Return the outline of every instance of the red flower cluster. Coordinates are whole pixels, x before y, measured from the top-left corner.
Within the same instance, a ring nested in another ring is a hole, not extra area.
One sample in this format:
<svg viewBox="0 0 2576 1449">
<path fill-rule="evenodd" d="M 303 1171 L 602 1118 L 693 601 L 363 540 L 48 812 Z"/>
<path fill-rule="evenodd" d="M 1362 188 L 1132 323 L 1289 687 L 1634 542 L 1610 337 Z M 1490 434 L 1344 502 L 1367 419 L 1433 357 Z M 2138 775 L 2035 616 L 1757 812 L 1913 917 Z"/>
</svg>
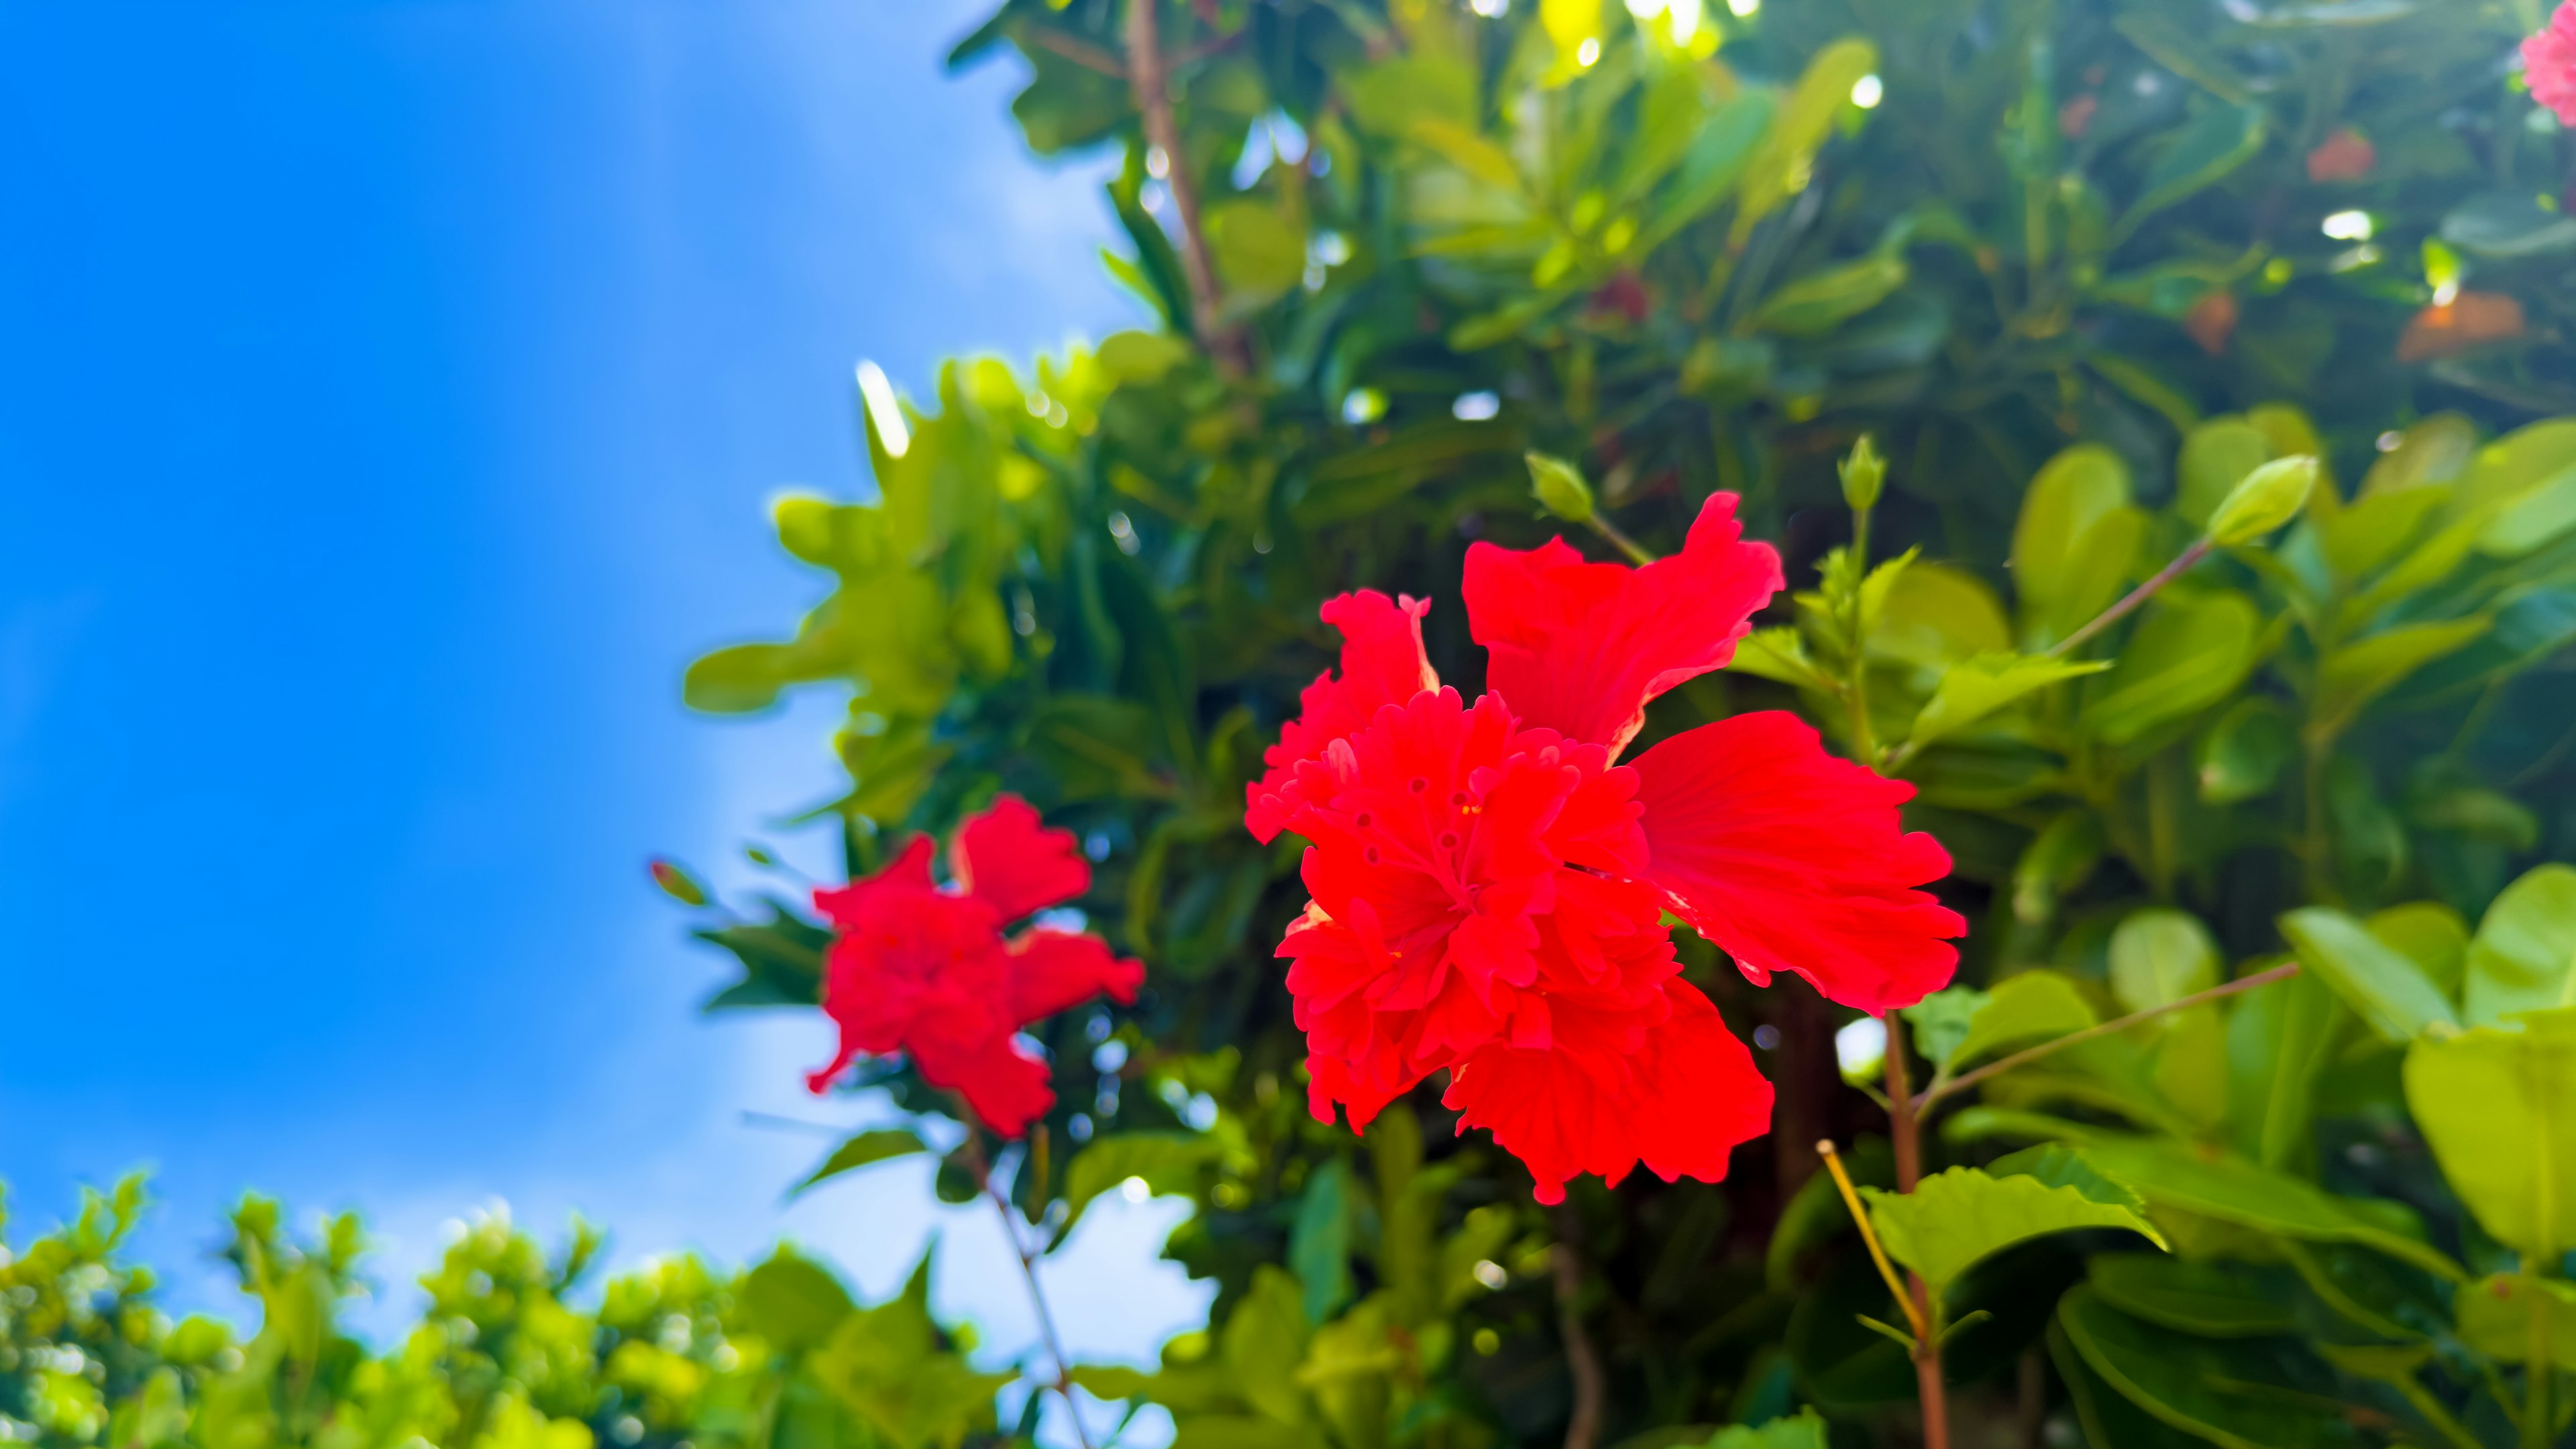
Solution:
<svg viewBox="0 0 2576 1449">
<path fill-rule="evenodd" d="M 1895 808 L 1912 789 L 1825 754 L 1816 732 L 1785 712 L 1749 714 L 1685 732 L 1619 765 L 1656 695 L 1728 662 L 1751 617 L 1783 584 L 1776 554 L 1741 537 L 1733 495 L 1717 494 L 1704 507 L 1680 555 L 1640 568 L 1586 562 L 1560 539 L 1529 552 L 1474 545 L 1463 580 L 1471 633 L 1489 651 L 1488 693 L 1472 705 L 1439 684 L 1424 655 L 1420 624 L 1430 604 L 1363 591 L 1328 601 L 1321 616 L 1345 635 L 1340 673 L 1318 676 L 1248 794 L 1247 825 L 1263 842 L 1290 830 L 1310 841 L 1301 872 L 1313 901 L 1279 947 L 1310 1054 L 1309 1109 L 1328 1122 L 1339 1103 L 1356 1129 L 1434 1071 L 1451 1074 L 1444 1102 L 1528 1164 L 1544 1203 L 1586 1171 L 1615 1183 L 1640 1161 L 1662 1177 L 1722 1178 L 1732 1146 L 1767 1130 L 1772 1091 L 1704 994 L 1683 981 L 1664 919 L 1669 909 L 1725 950 L 1757 985 L 1784 968 L 1804 976 L 1829 998 L 1878 1014 L 1914 1002 L 1951 978 L 1964 921 L 1916 887 L 1947 874 L 1949 857 L 1928 835 L 1902 833 Z"/>
<path fill-rule="evenodd" d="M 933 841 L 916 836 L 883 871 L 840 889 L 817 889 L 814 902 L 839 930 L 827 956 L 822 1005 L 840 1028 L 839 1052 L 829 1066 L 808 1076 L 809 1089 L 823 1093 L 856 1055 L 905 1052 L 926 1082 L 960 1093 L 978 1120 L 1006 1137 L 1017 1137 L 1054 1102 L 1047 1063 L 1014 1041 L 1019 1028 L 1104 993 L 1120 1003 L 1132 1002 L 1144 974 L 1140 963 L 1116 958 L 1100 938 L 1036 925 L 1006 939 L 1006 926 L 1082 894 L 1091 876 L 1070 832 L 1044 828 L 1034 808 L 1007 794 L 960 826 L 951 843 L 949 889 L 932 880 Z"/>
<path fill-rule="evenodd" d="M 2521 48 L 2527 85 L 2533 98 L 2556 114 L 2562 122 L 2576 126 L 2576 0 L 2560 5 L 2545 29 L 2523 41 Z"/>
</svg>

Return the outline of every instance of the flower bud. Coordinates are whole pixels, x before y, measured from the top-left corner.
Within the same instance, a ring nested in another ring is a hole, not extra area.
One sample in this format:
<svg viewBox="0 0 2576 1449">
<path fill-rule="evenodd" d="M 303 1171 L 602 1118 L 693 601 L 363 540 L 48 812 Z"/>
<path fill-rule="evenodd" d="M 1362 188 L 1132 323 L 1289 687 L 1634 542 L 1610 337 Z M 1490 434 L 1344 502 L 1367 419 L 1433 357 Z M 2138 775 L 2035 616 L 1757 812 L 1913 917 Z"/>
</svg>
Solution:
<svg viewBox="0 0 2576 1449">
<path fill-rule="evenodd" d="M 2265 537 L 2293 519 L 2305 505 L 2320 476 L 2320 464 L 2315 457 L 2302 455 L 2277 459 L 2254 470 L 2234 488 L 2211 514 L 2207 532 L 2212 543 L 2223 547 L 2247 544 Z"/>
<path fill-rule="evenodd" d="M 1533 492 L 1544 511 L 1568 522 L 1587 523 L 1594 517 L 1595 505 L 1592 492 L 1579 470 L 1567 461 L 1533 451 L 1525 456 L 1533 481 Z"/>
<path fill-rule="evenodd" d="M 1839 466 L 1844 498 L 1854 513 L 1874 508 L 1882 493 L 1887 467 L 1885 460 L 1876 453 L 1873 437 L 1864 433 L 1849 455 Z"/>
<path fill-rule="evenodd" d="M 687 870 L 669 860 L 655 859 L 649 863 L 650 874 L 655 884 L 668 895 L 692 907 L 702 907 L 708 904 L 709 898 L 703 886 Z"/>
</svg>

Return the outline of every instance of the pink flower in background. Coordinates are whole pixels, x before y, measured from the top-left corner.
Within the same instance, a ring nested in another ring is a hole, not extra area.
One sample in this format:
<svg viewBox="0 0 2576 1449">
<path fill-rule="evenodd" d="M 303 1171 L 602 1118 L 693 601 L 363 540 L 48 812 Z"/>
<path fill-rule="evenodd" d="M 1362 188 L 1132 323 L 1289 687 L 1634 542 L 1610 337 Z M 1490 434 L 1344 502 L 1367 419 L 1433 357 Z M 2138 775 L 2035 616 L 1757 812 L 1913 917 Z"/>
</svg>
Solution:
<svg viewBox="0 0 2576 1449">
<path fill-rule="evenodd" d="M 2546 28 L 2523 41 L 2522 50 L 2528 87 L 2534 98 L 2568 124 L 2576 124 L 2576 0 L 2561 5 Z"/>
</svg>

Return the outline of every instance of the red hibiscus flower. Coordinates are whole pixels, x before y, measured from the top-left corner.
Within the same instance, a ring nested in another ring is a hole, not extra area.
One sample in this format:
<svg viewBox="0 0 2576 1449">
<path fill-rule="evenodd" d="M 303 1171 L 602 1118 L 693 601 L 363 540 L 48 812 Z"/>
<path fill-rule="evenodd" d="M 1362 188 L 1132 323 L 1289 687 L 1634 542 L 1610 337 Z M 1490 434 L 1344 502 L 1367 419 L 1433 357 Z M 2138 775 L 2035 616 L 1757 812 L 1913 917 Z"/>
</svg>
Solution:
<svg viewBox="0 0 2576 1449">
<path fill-rule="evenodd" d="M 1132 1002 L 1144 974 L 1140 963 L 1116 958 L 1099 937 L 1035 925 L 1006 938 L 1006 926 L 1082 894 L 1091 876 L 1070 832 L 1043 828 L 1034 808 L 1007 794 L 961 825 L 951 843 L 948 887 L 933 882 L 931 839 L 918 836 L 881 872 L 840 889 L 817 889 L 814 902 L 839 930 L 827 956 L 822 1005 L 840 1028 L 839 1051 L 829 1066 L 808 1076 L 809 1089 L 823 1093 L 856 1055 L 904 1052 L 926 1082 L 959 1093 L 977 1118 L 1006 1137 L 1017 1137 L 1054 1102 L 1047 1063 L 1014 1041 L 1019 1028 L 1104 993 L 1120 1003 Z"/>
<path fill-rule="evenodd" d="M 2526 82 L 2534 99 L 2554 112 L 2561 121 L 2576 126 L 2576 0 L 2559 6 L 2548 26 L 2522 43 L 2521 52 L 2525 65 Z"/>
<path fill-rule="evenodd" d="M 1469 551 L 1463 589 L 1473 636 L 1487 648 L 1490 692 L 1472 704 L 1439 685 L 1422 649 L 1426 602 L 1362 591 L 1328 601 L 1321 616 L 1345 635 L 1340 673 L 1318 676 L 1248 794 L 1247 825 L 1263 842 L 1291 830 L 1310 842 L 1301 871 L 1313 901 L 1279 947 L 1310 1054 L 1309 1109 L 1328 1122 L 1339 1104 L 1356 1130 L 1433 1071 L 1451 1074 L 1444 1102 L 1528 1164 L 1543 1202 L 1560 1201 L 1568 1178 L 1591 1172 L 1614 1184 L 1639 1162 L 1662 1177 L 1722 1178 L 1732 1146 L 1767 1130 L 1772 1091 L 1704 995 L 1682 980 L 1664 914 L 1672 911 L 1726 951 L 1757 985 L 1781 969 L 1804 976 L 1829 998 L 1877 1014 L 1912 1003 L 1949 981 L 1965 922 L 1917 887 L 1947 874 L 1950 859 L 1928 835 L 1902 833 L 1896 809 L 1912 788 L 1826 754 L 1815 731 L 1785 712 L 1748 714 L 1685 732 L 1619 764 L 1653 697 L 1725 663 L 1783 577 L 1772 549 L 1742 540 L 1732 494 L 1711 497 L 1679 555 L 1641 568 L 1587 562 L 1561 539 L 1529 552 L 1478 544 Z"/>
</svg>

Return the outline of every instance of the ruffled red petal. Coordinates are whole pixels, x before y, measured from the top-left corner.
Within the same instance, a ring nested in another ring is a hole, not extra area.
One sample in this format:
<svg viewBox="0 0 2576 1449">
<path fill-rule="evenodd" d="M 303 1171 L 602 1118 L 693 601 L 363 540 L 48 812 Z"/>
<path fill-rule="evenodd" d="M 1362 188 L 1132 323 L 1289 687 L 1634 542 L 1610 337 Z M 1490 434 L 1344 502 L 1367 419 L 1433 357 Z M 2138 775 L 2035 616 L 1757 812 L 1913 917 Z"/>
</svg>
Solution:
<svg viewBox="0 0 2576 1449">
<path fill-rule="evenodd" d="M 2576 4 L 2561 4 L 2544 30 L 2525 39 L 2521 47 L 2527 85 L 2534 99 L 2554 112 L 2563 123 L 2576 124 Z"/>
<path fill-rule="evenodd" d="M 1478 542 L 1467 553 L 1463 589 L 1472 635 L 1489 650 L 1488 682 L 1525 725 L 1552 728 L 1575 740 L 1606 746 L 1614 759 L 1641 728 L 1646 704 L 1667 689 L 1727 664 L 1753 613 L 1784 585 L 1779 560 L 1768 544 L 1743 542 L 1732 493 L 1709 497 L 1681 553 L 1641 568 L 1587 562 L 1561 539 L 1523 552 Z"/>
<path fill-rule="evenodd" d="M 1320 618 L 1344 635 L 1339 674 L 1323 672 L 1302 692 L 1299 717 L 1283 726 L 1279 742 L 1265 751 L 1266 776 L 1247 787 L 1246 827 L 1265 844 L 1286 828 L 1296 802 L 1287 796 L 1298 764 L 1320 758 L 1333 742 L 1365 728 L 1384 706 L 1406 704 L 1418 694 L 1440 687 L 1424 649 L 1420 623 L 1431 607 L 1427 601 L 1363 590 L 1329 599 L 1320 609 Z"/>
<path fill-rule="evenodd" d="M 1902 832 L 1897 808 L 1914 789 L 1826 753 L 1815 730 L 1784 711 L 1742 715 L 1692 730 L 1657 745 L 1633 761 L 1650 859 L 1645 874 L 1694 928 L 1727 952 L 1757 985 L 1779 969 L 1799 973 L 1829 999 L 1875 1014 L 1913 1004 L 1950 981 L 1958 955 L 1949 942 L 1966 933 L 1965 921 L 1919 888 L 1948 874 L 1951 858 L 1929 834 Z"/>
<path fill-rule="evenodd" d="M 949 869 L 962 890 L 991 907 L 1001 922 L 1012 922 L 1079 896 L 1088 889 L 1091 873 L 1072 832 L 1044 827 L 1037 811 L 1024 800 L 1007 794 L 998 796 L 989 808 L 965 820 L 954 836 Z"/>
<path fill-rule="evenodd" d="M 1138 961 L 1118 958 L 1103 940 L 1095 936 L 1040 929 L 1026 932 L 1011 944 L 1006 960 L 1009 980 L 1007 1013 L 1014 1027 L 1035 1022 L 1104 994 L 1121 1004 L 1133 1003 L 1145 971 Z"/>
<path fill-rule="evenodd" d="M 1024 1052 L 1009 1036 L 985 1036 L 953 1041 L 935 1036 L 911 1046 L 912 1061 L 924 1080 L 934 1086 L 960 1093 L 977 1120 L 1008 1139 L 1024 1136 L 1029 1125 L 1054 1104 L 1049 1064 Z"/>
</svg>

